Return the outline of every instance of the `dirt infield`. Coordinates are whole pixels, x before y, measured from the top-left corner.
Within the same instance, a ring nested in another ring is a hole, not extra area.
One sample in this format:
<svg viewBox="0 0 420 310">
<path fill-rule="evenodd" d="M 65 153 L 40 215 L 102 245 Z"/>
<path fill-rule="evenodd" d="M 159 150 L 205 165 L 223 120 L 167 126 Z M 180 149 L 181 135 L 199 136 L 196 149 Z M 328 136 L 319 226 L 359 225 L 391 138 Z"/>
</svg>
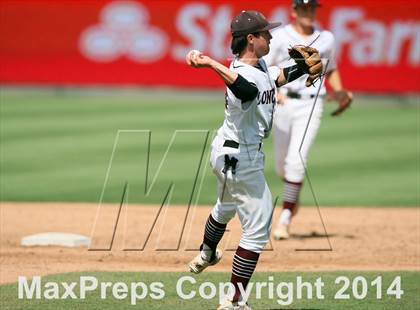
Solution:
<svg viewBox="0 0 420 310">
<path fill-rule="evenodd" d="M 85 248 L 39 247 L 24 248 L 20 246 L 20 239 L 27 235 L 44 232 L 69 232 L 92 236 L 91 249 L 107 249 L 112 241 L 114 223 L 118 214 L 118 206 L 103 206 L 99 210 L 96 204 L 40 203 L 1 203 L 0 283 L 16 282 L 19 275 L 29 276 L 78 271 L 185 271 L 187 262 L 196 254 L 192 250 L 198 247 L 201 241 L 203 228 L 210 209 L 206 207 L 191 208 L 185 221 L 187 207 L 172 207 L 162 210 L 148 239 L 149 232 L 159 210 L 157 206 L 132 206 L 122 209 L 111 251 L 89 251 Z M 321 212 L 330 240 L 332 251 L 324 234 L 323 226 L 316 208 L 302 208 L 293 224 L 292 239 L 285 241 L 273 241 L 262 256 L 256 271 L 317 271 L 350 270 L 420 270 L 420 208 L 321 208 Z M 230 271 L 233 252 L 237 244 L 241 232 L 239 222 L 235 219 L 228 227 L 229 231 L 221 244 L 225 251 L 224 258 L 221 263 L 210 270 L 214 271 Z M 274 217 L 276 221 L 279 209 L 277 208 Z"/>
</svg>

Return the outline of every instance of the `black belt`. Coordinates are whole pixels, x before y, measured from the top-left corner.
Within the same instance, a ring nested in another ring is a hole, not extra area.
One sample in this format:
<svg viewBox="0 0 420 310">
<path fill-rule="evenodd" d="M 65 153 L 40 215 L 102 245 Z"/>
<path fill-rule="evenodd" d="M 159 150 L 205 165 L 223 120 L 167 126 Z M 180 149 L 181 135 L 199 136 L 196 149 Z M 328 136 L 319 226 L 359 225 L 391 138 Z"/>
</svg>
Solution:
<svg viewBox="0 0 420 310">
<path fill-rule="evenodd" d="M 225 140 L 224 144 L 222 145 L 225 147 L 235 148 L 238 149 L 239 147 L 239 143 L 236 142 L 232 140 Z"/>
<path fill-rule="evenodd" d="M 228 147 L 238 149 L 239 147 L 239 143 L 236 142 L 232 140 L 225 140 L 224 144 L 223 145 L 224 147 Z M 259 151 L 261 148 L 262 142 L 261 144 L 260 142 L 259 147 Z"/>
<path fill-rule="evenodd" d="M 287 97 L 294 99 L 301 99 L 303 96 L 300 94 L 296 92 L 294 92 L 288 91 L 286 95 L 287 95 Z M 311 98 L 315 98 L 315 95 L 311 94 L 312 95 L 306 95 L 303 97 Z"/>
</svg>

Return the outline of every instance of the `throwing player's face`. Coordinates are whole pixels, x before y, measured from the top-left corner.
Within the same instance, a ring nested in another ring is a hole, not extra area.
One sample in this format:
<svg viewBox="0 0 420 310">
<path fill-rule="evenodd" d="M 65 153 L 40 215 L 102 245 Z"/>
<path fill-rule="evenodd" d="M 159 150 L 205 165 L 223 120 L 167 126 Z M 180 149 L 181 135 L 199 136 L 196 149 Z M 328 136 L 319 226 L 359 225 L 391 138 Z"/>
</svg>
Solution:
<svg viewBox="0 0 420 310">
<path fill-rule="evenodd" d="M 312 27 L 314 24 L 316 16 L 316 6 L 311 4 L 308 4 L 304 5 L 299 5 L 295 8 L 294 8 L 292 12 L 292 16 L 295 18 L 298 23 L 305 27 Z"/>
<path fill-rule="evenodd" d="M 259 58 L 268 54 L 270 49 L 269 47 L 270 41 L 272 37 L 269 31 L 262 31 L 257 34 L 253 35 L 252 34 L 253 40 L 254 50 L 257 58 Z"/>
</svg>

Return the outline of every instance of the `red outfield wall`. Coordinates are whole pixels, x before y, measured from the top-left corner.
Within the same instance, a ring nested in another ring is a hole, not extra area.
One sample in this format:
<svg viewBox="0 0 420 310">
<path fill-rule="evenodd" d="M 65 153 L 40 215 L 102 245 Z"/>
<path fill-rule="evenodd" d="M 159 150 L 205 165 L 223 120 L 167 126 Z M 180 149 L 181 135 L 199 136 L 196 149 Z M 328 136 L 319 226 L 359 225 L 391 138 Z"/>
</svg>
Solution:
<svg viewBox="0 0 420 310">
<path fill-rule="evenodd" d="M 222 87 L 221 83 L 211 72 L 204 70 L 199 73 L 183 64 L 186 51 L 193 48 L 202 50 L 217 59 L 226 62 L 232 57 L 229 48 L 229 26 L 231 18 L 243 9 L 254 9 L 262 11 L 270 20 L 290 21 L 290 1 L 132 1 L 62 0 L 58 1 L 24 0 L 4 1 L 0 1 L 0 80 L 2 84 L 54 84 L 64 85 L 109 84 L 170 85 L 186 87 Z M 321 26 L 329 28 L 336 36 L 338 62 L 346 87 L 356 91 L 389 92 L 420 92 L 420 2 L 415 1 L 367 0 L 324 1 L 318 15 Z"/>
</svg>

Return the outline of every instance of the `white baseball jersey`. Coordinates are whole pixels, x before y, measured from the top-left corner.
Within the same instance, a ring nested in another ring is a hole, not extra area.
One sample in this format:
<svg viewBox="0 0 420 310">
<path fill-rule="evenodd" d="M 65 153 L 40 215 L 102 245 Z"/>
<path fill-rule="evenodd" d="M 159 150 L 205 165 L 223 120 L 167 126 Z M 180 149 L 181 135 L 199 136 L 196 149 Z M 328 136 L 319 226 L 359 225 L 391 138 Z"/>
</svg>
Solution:
<svg viewBox="0 0 420 310">
<path fill-rule="evenodd" d="M 272 32 L 273 37 L 270 43 L 270 52 L 264 58 L 268 66 L 274 66 L 286 67 L 294 65 L 295 63 L 288 54 L 288 48 L 295 45 L 309 45 L 317 49 L 322 59 L 323 64 L 327 71 L 328 72 L 336 69 L 335 54 L 335 44 L 333 34 L 329 31 L 323 30 L 316 28 L 313 34 L 306 38 L 295 31 L 292 25 L 289 24 L 277 29 Z M 282 90 L 290 91 L 304 95 L 315 95 L 319 87 L 320 79 L 315 83 L 315 87 L 306 87 L 305 84 L 308 75 L 304 75 L 296 80 L 282 87 Z M 320 91 L 320 95 L 324 95 L 326 91 L 324 84 Z M 328 67 L 326 67 L 328 61 Z"/>
<path fill-rule="evenodd" d="M 243 63 L 237 58 L 230 64 L 230 70 L 236 72 L 242 76 L 249 82 L 255 84 L 259 92 L 257 96 L 253 101 L 242 103 L 240 99 L 236 98 L 232 91 L 227 88 L 226 95 L 226 106 L 224 123 L 217 133 L 226 140 L 232 140 L 241 144 L 249 145 L 261 143 L 262 139 L 267 137 L 272 127 L 273 115 L 276 102 L 276 96 L 277 88 L 275 82 L 279 74 L 279 68 L 275 67 L 267 68 L 264 60 L 260 59 L 256 67 Z"/>
</svg>

